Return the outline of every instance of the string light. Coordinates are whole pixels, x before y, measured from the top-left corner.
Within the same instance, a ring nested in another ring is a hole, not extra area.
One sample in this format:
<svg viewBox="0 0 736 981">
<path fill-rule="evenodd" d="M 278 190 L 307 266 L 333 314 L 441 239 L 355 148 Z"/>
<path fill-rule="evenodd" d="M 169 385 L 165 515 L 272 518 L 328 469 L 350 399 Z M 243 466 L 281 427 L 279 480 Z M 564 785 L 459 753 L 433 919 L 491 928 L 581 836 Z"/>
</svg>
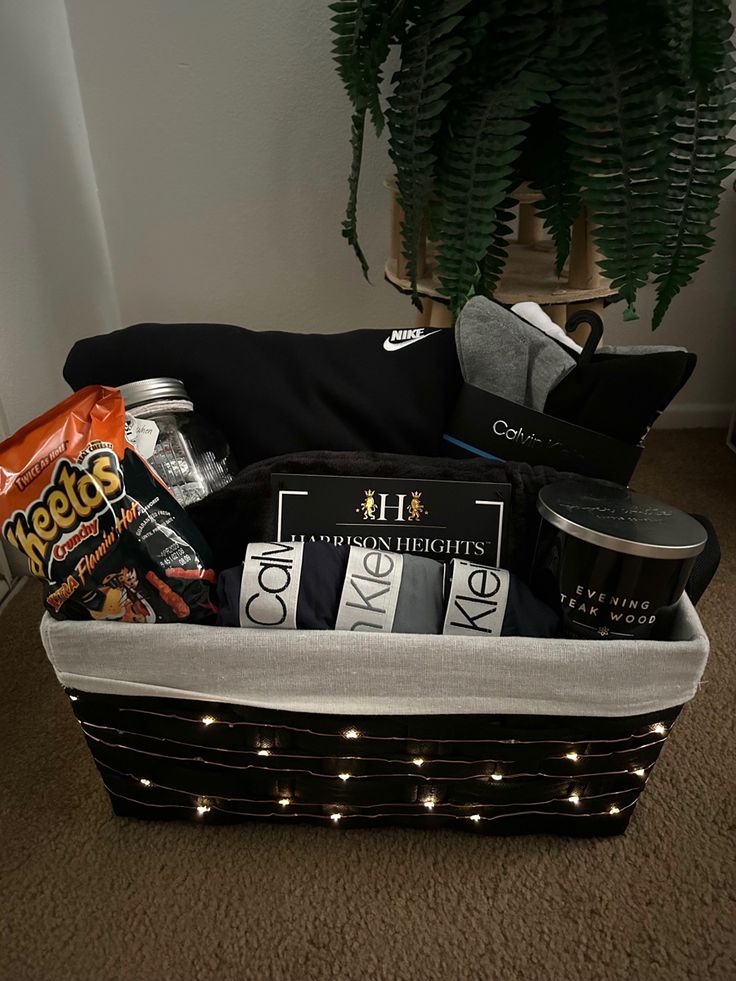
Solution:
<svg viewBox="0 0 736 981">
<path fill-rule="evenodd" d="M 629 735 L 607 739 L 590 736 L 584 739 L 531 739 L 498 738 L 462 739 L 463 743 L 480 744 L 492 743 L 524 746 L 550 744 L 574 744 L 589 743 L 608 744 L 624 742 L 643 737 L 654 728 L 650 726 L 643 732 L 634 732 Z M 183 721 L 191 723 L 199 720 L 175 713 L 156 712 L 145 708 L 119 708 L 120 713 L 140 714 Z M 267 727 L 272 730 L 282 729 L 290 732 L 321 736 L 336 736 L 335 731 L 327 732 L 289 725 L 268 723 Z M 391 736 L 365 735 L 364 738 L 378 741 L 405 742 L 405 736 Z M 228 724 L 234 726 L 248 726 L 264 729 L 264 722 L 258 721 L 239 720 Z M 457 743 L 456 737 L 446 738 L 434 737 L 431 741 L 437 743 Z M 347 736 L 345 731 L 338 733 L 347 738 L 364 737 L 357 729 L 351 728 L 355 735 Z"/>
<path fill-rule="evenodd" d="M 532 810 L 525 808 L 511 813 L 505 812 L 489 816 L 482 816 L 478 813 L 471 815 L 447 814 L 446 817 L 453 820 L 472 820 L 474 824 L 481 821 L 490 822 L 528 814 L 548 816 L 555 815 L 562 816 L 561 812 Z M 225 814 L 232 814 L 240 817 L 259 818 L 263 816 L 261 812 L 250 812 L 239 810 L 233 810 L 223 805 L 222 800 L 242 800 L 248 803 L 257 803 L 249 799 L 231 798 L 218 799 L 217 807 L 211 807 L 208 799 L 200 796 L 196 811 L 200 816 L 214 809 Z M 190 805 L 152 802 L 148 800 L 144 804 L 141 800 L 127 796 L 112 788 L 103 779 L 103 785 L 111 797 L 117 798 L 150 808 L 175 808 L 186 809 Z M 385 811 L 373 814 L 346 815 L 336 811 L 332 813 L 320 815 L 293 813 L 289 816 L 318 816 L 325 820 L 332 820 L 336 823 L 343 817 L 350 818 L 356 816 L 365 819 L 377 819 L 404 816 L 390 811 Z M 615 815 L 636 806 L 637 798 L 620 806 L 612 805 L 604 812 L 567 812 L 566 816 L 582 819 L 598 817 L 602 814 Z M 435 800 L 431 798 L 422 803 L 427 811 L 433 811 Z M 386 803 L 378 806 L 399 808 L 413 805 L 405 804 L 390 804 Z M 162 785 L 162 789 L 175 791 L 184 794 L 188 792 L 166 787 Z M 287 797 L 278 802 L 286 801 L 291 802 Z M 459 807 L 463 805 L 452 805 L 448 807 Z M 488 806 L 508 806 L 506 805 L 483 805 Z M 580 798 L 587 800 L 593 798 Z"/>
<path fill-rule="evenodd" d="M 74 695 L 69 695 L 69 699 L 74 702 L 78 700 L 78 696 Z"/>
<path fill-rule="evenodd" d="M 666 726 L 661 722 L 651 725 L 651 731 L 659 735 L 663 735 L 666 734 L 667 730 Z"/>
<path fill-rule="evenodd" d="M 204 726 L 209 726 L 217 721 L 213 716 L 208 715 L 201 718 L 201 721 Z"/>
<path fill-rule="evenodd" d="M 463 743 L 478 744 L 492 744 L 520 746 L 593 743 L 605 745 L 630 742 L 631 740 L 643 738 L 652 731 L 652 726 L 648 726 L 645 731 L 634 732 L 629 735 L 612 738 L 601 738 L 591 735 L 583 739 L 572 740 L 568 738 L 564 739 L 509 739 L 499 738 L 463 739 Z M 249 726 L 261 729 L 266 725 L 271 730 L 282 729 L 290 732 L 321 736 L 334 737 L 337 733 L 287 725 L 241 720 L 234 722 L 228 722 L 229 727 Z M 165 713 L 136 708 L 119 708 L 120 713 L 140 714 L 162 718 L 173 719 L 189 723 L 202 721 L 174 713 Z M 405 736 L 390 736 L 366 735 L 355 730 L 358 734 L 354 738 L 362 737 L 371 740 L 389 742 L 406 742 Z M 433 737 L 431 742 L 442 743 L 457 743 L 457 738 L 447 738 Z M 346 736 L 343 731 L 336 735 Z M 103 726 L 98 728 L 113 728 Z"/>
<path fill-rule="evenodd" d="M 266 749 L 263 749 L 259 750 L 257 755 L 259 756 L 266 757 L 271 755 L 270 751 Z"/>
<path fill-rule="evenodd" d="M 497 782 L 502 780 L 504 776 L 500 773 L 496 772 L 490 775 L 492 780 Z"/>
<path fill-rule="evenodd" d="M 358 739 L 360 736 L 360 732 L 356 728 L 352 727 L 344 731 L 343 736 L 347 739 Z"/>
<path fill-rule="evenodd" d="M 149 779 L 145 778 L 140 778 L 140 782 L 143 786 L 148 787 L 152 786 L 151 785 L 151 781 Z"/>
<path fill-rule="evenodd" d="M 189 756 L 176 756 L 171 752 L 163 753 L 106 740 L 89 732 L 88 728 L 112 730 L 119 734 L 140 735 L 111 727 L 94 724 L 81 719 L 77 719 L 79 726 L 88 727 L 83 730 L 88 740 L 106 746 L 126 750 L 124 751 L 167 760 L 190 760 Z M 549 773 L 545 771 L 504 773 L 503 779 L 508 780 L 537 777 L 559 780 L 559 773 Z M 303 773 L 317 778 L 334 779 L 334 774 L 322 771 L 296 767 L 282 767 L 277 772 L 284 773 Z M 421 779 L 448 782 L 464 781 L 470 778 L 482 778 L 488 775 L 486 770 L 465 776 L 445 776 L 421 777 Z M 252 764 L 243 765 L 224 763 L 218 760 L 201 758 L 200 762 L 209 766 L 233 770 L 246 771 L 252 768 Z M 362 779 L 406 778 L 411 774 L 405 773 L 371 773 L 362 775 Z M 626 775 L 632 772 L 628 764 L 625 768 L 597 771 L 596 776 Z M 191 747 L 200 748 L 200 745 L 173 739 L 163 739 L 159 741 Z M 299 755 L 296 759 L 323 761 L 324 757 L 319 756 Z M 217 753 L 242 753 L 247 751 L 217 747 Z M 462 761 L 470 765 L 479 765 L 484 762 L 496 761 Z M 360 757 L 361 760 L 370 760 L 375 758 L 369 757 Z M 628 748 L 619 752 L 635 752 Z M 213 747 L 201 746 L 205 750 Z M 265 755 L 271 755 L 268 750 Z M 385 762 L 395 762 L 393 759 Z"/>
<path fill-rule="evenodd" d="M 634 793 L 631 789 L 586 796 L 579 792 L 575 791 L 565 799 L 576 804 L 582 801 L 587 801 L 609 796 L 613 793 L 621 795 Z M 288 797 L 281 798 L 276 801 L 264 801 L 260 799 L 220 797 L 222 801 L 239 801 L 251 803 L 277 803 L 282 806 L 286 806 L 292 803 L 292 799 Z M 118 770 L 100 761 L 99 765 L 123 777 L 128 777 L 134 781 L 153 786 L 153 783 L 146 778 L 142 778 L 130 773 Z M 378 807 L 413 807 L 412 803 L 393 803 L 383 802 L 379 804 L 360 805 L 359 810 L 368 810 Z M 417 802 L 430 811 L 438 803 L 435 794 L 430 794 L 421 801 Z M 160 789 L 174 793 L 190 795 L 189 791 L 159 783 Z M 559 798 L 553 798 L 540 801 L 531 801 L 526 803 L 535 805 L 555 803 Z M 508 802 L 503 803 L 488 803 L 481 805 L 488 808 L 507 807 Z M 448 803 L 447 808 L 458 808 L 466 805 Z M 207 797 L 198 797 L 201 802 L 207 803 Z M 339 804 L 335 803 L 327 806 L 338 808 Z"/>
<path fill-rule="evenodd" d="M 350 779 L 351 775 L 350 773 L 344 772 L 339 774 L 338 773 L 339 778 L 344 782 L 345 782 Z"/>
<path fill-rule="evenodd" d="M 572 761 L 577 761 L 579 758 L 579 754 L 575 751 L 571 751 L 565 754 L 565 758 Z"/>
<path fill-rule="evenodd" d="M 415 757 L 412 761 L 415 766 L 420 767 L 424 764 L 425 760 L 421 757 Z"/>
<path fill-rule="evenodd" d="M 598 754 L 587 751 L 584 755 L 588 758 L 608 758 L 630 753 L 641 753 L 643 750 L 661 745 L 662 739 L 657 739 L 650 742 L 633 746 L 623 746 L 610 752 Z M 216 748 L 218 753 L 237 754 L 243 754 L 246 750 L 220 746 L 216 747 L 207 744 L 193 743 L 189 740 L 181 740 L 168 737 L 147 737 L 155 738 L 160 742 L 193 748 L 210 749 Z M 115 726 L 104 725 L 77 718 L 78 723 L 87 727 L 84 731 L 88 738 L 101 742 L 106 745 L 115 745 L 93 736 L 86 730 L 91 728 L 113 732 L 119 735 L 132 735 L 137 737 L 141 734 Z M 441 757 L 432 759 L 436 763 L 454 763 L 458 765 L 479 766 L 492 763 L 496 766 L 503 764 L 511 764 L 517 761 L 494 758 L 492 759 L 483 758 L 467 760 L 454 757 L 447 759 Z M 528 773 L 519 772 L 505 774 L 509 779 L 513 777 L 542 776 L 558 777 L 558 774 L 548 774 L 544 772 Z M 366 761 L 395 763 L 397 759 L 372 756 L 360 756 Z M 300 759 L 322 759 L 324 757 L 301 753 L 291 753 L 289 757 Z M 641 734 L 637 736 L 632 736 L 625 740 L 593 740 L 597 743 L 624 742 L 642 738 Z M 553 741 L 538 740 L 540 741 L 517 741 L 517 745 L 542 745 Z M 300 730 L 289 727 L 277 727 L 271 726 L 270 728 L 286 728 L 296 732 L 311 732 L 311 730 Z M 631 771 L 628 766 L 625 770 L 606 771 L 607 774 L 614 773 L 626 773 Z M 359 732 L 360 737 L 365 739 L 374 738 L 388 739 L 390 737 L 371 737 Z M 162 756 L 166 758 L 172 758 L 171 754 L 148 754 Z M 160 713 L 148 713 L 165 717 L 180 718 L 176 716 L 164 716 Z M 651 728 L 647 728 L 647 735 L 653 734 Z M 228 727 L 241 724 L 227 723 Z M 545 759 L 561 759 L 556 757 L 545 757 Z M 484 773 L 477 773 L 478 777 L 484 776 Z M 206 760 L 203 762 L 212 763 L 213 761 Z M 316 774 L 325 776 L 330 774 Z M 222 721 L 215 719 L 216 723 Z"/>
<path fill-rule="evenodd" d="M 644 768 L 638 768 L 633 770 L 633 773 L 637 776 L 641 778 L 645 778 L 645 772 L 646 772 Z"/>
</svg>

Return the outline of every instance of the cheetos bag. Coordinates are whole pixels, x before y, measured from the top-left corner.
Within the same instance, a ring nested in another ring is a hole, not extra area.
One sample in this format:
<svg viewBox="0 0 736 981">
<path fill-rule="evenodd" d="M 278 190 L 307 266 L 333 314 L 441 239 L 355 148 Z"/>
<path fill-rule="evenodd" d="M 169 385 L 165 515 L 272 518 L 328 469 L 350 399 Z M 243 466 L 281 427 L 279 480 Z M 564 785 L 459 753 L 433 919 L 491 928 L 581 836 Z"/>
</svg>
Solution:
<svg viewBox="0 0 736 981">
<path fill-rule="evenodd" d="M 56 618 L 108 620 L 136 623 L 177 622 L 208 622 L 216 610 L 211 601 L 211 585 L 215 580 L 207 545 L 171 493 L 126 440 L 124 400 L 117 389 L 93 385 L 80 390 L 0 444 L 0 526 L 2 538 L 25 555 L 32 573 L 46 584 L 46 606 Z"/>
</svg>

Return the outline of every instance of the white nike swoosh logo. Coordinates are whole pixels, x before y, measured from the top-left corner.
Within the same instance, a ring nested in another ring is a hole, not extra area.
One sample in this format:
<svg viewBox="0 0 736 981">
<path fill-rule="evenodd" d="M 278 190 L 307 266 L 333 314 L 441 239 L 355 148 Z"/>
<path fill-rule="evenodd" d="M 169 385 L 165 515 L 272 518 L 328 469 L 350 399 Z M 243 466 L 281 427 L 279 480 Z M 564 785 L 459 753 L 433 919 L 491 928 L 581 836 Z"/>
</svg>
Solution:
<svg viewBox="0 0 736 981">
<path fill-rule="evenodd" d="M 414 337 L 403 341 L 394 342 L 389 338 L 385 338 L 383 345 L 384 350 L 389 351 L 395 351 L 425 339 L 440 331 L 442 329 L 438 329 L 422 335 L 418 337 Z"/>
</svg>

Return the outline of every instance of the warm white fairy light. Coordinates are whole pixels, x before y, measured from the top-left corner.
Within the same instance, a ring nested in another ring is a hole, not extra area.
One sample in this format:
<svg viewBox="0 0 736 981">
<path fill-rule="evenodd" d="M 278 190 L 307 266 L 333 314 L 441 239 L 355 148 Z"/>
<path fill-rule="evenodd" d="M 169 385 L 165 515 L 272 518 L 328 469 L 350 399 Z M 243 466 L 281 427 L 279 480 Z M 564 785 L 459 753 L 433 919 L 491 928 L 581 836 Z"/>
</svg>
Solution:
<svg viewBox="0 0 736 981">
<path fill-rule="evenodd" d="M 637 768 L 632 771 L 635 775 L 641 778 L 645 778 L 645 772 L 646 772 L 644 768 Z"/>
<path fill-rule="evenodd" d="M 278 803 L 279 803 L 280 806 L 285 807 L 289 806 L 291 802 L 290 798 L 286 797 L 279 799 Z"/>
<path fill-rule="evenodd" d="M 568 801 L 573 804 L 577 805 L 579 803 L 580 799 L 579 795 L 575 793 L 573 793 L 568 797 Z"/>
<path fill-rule="evenodd" d="M 74 702 L 78 700 L 78 696 L 74 695 L 69 695 L 69 699 Z"/>
<path fill-rule="evenodd" d="M 502 780 L 504 776 L 500 773 L 496 772 L 490 775 L 492 780 L 498 782 Z"/>
<path fill-rule="evenodd" d="M 338 813 L 334 813 L 330 815 L 331 820 L 336 823 L 340 821 L 342 816 L 342 815 Z"/>
<path fill-rule="evenodd" d="M 662 735 L 666 734 L 667 730 L 666 726 L 661 722 L 655 724 L 651 727 L 651 731 L 657 734 Z"/>
<path fill-rule="evenodd" d="M 350 779 L 351 775 L 351 774 L 347 772 L 343 772 L 339 774 L 338 773 L 339 778 L 344 782 L 345 782 Z"/>
<path fill-rule="evenodd" d="M 264 757 L 270 756 L 271 754 L 269 750 L 267 749 L 263 749 L 259 750 L 257 755 Z"/>
<path fill-rule="evenodd" d="M 344 731 L 343 736 L 347 739 L 358 739 L 360 736 L 360 732 L 356 728 L 352 727 Z"/>
<path fill-rule="evenodd" d="M 565 758 L 572 761 L 577 761 L 579 758 L 579 754 L 575 751 L 571 751 L 565 754 Z"/>
<path fill-rule="evenodd" d="M 481 815 L 476 813 L 477 814 L 470 815 L 469 819 L 473 822 L 476 823 L 480 822 L 481 818 Z"/>
<path fill-rule="evenodd" d="M 151 786 L 151 782 L 149 779 L 145 778 L 141 778 L 139 782 L 144 786 L 146 787 L 150 787 Z"/>
<path fill-rule="evenodd" d="M 201 721 L 204 726 L 208 726 L 218 721 L 214 717 L 210 715 L 205 715 L 207 716 L 202 717 Z"/>
<path fill-rule="evenodd" d="M 415 766 L 420 767 L 424 764 L 425 760 L 421 757 L 415 757 L 412 761 Z"/>
<path fill-rule="evenodd" d="M 201 816 L 211 810 L 210 806 L 206 804 L 197 805 L 196 810 L 198 815 Z"/>
<path fill-rule="evenodd" d="M 425 801 L 424 802 L 424 807 L 428 810 L 430 811 L 434 809 L 435 805 L 435 801 L 430 799 Z"/>
<path fill-rule="evenodd" d="M 615 805 L 611 805 L 609 808 L 608 813 L 612 815 L 616 815 L 616 814 L 620 813 L 620 809 Z"/>
</svg>

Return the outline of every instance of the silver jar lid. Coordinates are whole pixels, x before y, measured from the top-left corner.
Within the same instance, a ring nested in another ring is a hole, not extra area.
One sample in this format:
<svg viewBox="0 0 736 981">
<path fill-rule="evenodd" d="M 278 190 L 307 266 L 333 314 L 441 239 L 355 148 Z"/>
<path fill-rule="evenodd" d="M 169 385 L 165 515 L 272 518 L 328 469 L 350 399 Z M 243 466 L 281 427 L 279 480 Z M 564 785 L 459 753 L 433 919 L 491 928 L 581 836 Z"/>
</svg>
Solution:
<svg viewBox="0 0 736 981">
<path fill-rule="evenodd" d="M 179 379 L 160 377 L 137 381 L 119 386 L 119 390 L 123 396 L 126 408 L 130 409 L 150 402 L 162 400 L 190 400 L 184 385 Z"/>
<path fill-rule="evenodd" d="M 557 481 L 542 488 L 537 501 L 538 511 L 546 521 L 567 534 L 600 547 L 625 554 L 654 559 L 682 559 L 693 558 L 703 552 L 707 539 L 707 533 L 701 524 L 688 514 L 649 497 L 619 486 L 595 481 Z"/>
</svg>

